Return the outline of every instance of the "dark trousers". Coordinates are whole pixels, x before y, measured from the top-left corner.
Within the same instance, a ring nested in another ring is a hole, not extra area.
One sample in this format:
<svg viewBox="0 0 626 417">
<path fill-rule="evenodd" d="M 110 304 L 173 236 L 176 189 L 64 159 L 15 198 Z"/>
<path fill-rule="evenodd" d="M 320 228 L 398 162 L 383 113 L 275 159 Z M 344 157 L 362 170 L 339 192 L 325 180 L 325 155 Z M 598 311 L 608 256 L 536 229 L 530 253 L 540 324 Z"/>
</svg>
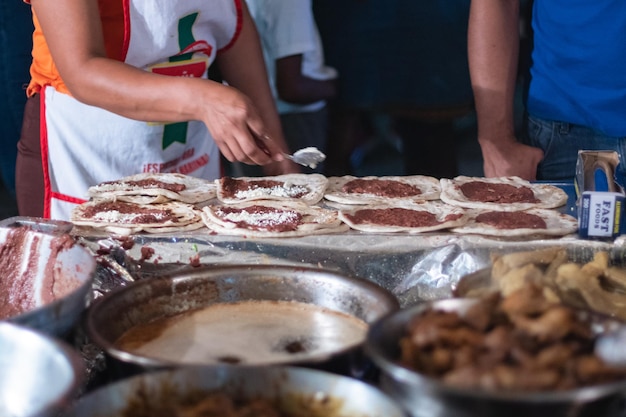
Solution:
<svg viewBox="0 0 626 417">
<path fill-rule="evenodd" d="M 40 141 L 40 95 L 37 94 L 28 99 L 25 107 L 23 125 L 20 140 L 17 145 L 18 151 L 16 170 L 16 184 L 18 209 L 19 215 L 24 216 L 42 217 L 44 212 L 44 187 L 43 172 Z"/>
</svg>

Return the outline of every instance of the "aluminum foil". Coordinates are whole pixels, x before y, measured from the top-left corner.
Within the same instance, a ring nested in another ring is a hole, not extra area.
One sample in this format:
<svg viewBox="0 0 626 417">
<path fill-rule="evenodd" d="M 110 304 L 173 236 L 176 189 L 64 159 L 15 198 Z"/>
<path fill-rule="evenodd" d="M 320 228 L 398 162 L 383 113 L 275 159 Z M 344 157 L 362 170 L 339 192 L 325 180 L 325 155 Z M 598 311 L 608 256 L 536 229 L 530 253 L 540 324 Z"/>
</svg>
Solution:
<svg viewBox="0 0 626 417">
<path fill-rule="evenodd" d="M 356 232 L 283 239 L 258 239 L 212 235 L 196 231 L 183 236 L 164 236 L 140 235 L 133 238 L 132 245 L 112 239 L 85 238 L 85 243 L 95 252 L 109 252 L 104 258 L 108 266 L 102 269 L 96 285 L 96 296 L 100 296 L 116 286 L 138 279 L 193 268 L 198 265 L 250 264 L 303 265 L 333 270 L 372 281 L 393 293 L 403 308 L 423 301 L 452 297 L 454 287 L 463 276 L 489 266 L 492 254 L 537 249 L 552 246 L 567 247 L 574 260 L 590 260 L 596 250 L 608 250 L 617 264 L 623 263 L 623 245 L 597 241 L 585 241 L 572 237 L 526 241 L 513 241 L 490 239 L 477 236 L 459 236 L 447 234 L 413 235 L 375 235 Z M 131 247 L 122 250 L 121 244 Z"/>
</svg>

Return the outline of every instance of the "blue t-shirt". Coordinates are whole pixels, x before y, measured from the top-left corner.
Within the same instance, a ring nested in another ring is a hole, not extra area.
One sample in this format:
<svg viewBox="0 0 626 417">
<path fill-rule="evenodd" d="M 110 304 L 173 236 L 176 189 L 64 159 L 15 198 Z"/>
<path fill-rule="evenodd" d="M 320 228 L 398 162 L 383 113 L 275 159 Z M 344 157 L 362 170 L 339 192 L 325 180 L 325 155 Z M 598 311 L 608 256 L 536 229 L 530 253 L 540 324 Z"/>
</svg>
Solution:
<svg viewBox="0 0 626 417">
<path fill-rule="evenodd" d="M 534 49 L 532 55 L 531 79 L 527 101 L 527 108 L 530 114 L 542 118 L 587 126 L 610 136 L 626 136 L 626 0 L 535 0 L 533 11 Z"/>
</svg>

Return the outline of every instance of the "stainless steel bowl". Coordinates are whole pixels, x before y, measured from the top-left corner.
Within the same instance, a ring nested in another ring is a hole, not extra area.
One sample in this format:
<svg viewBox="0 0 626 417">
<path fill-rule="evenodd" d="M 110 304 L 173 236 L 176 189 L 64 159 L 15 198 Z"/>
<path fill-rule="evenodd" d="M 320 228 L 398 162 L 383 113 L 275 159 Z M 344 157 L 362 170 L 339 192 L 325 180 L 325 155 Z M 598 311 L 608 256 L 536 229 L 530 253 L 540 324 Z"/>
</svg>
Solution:
<svg viewBox="0 0 626 417">
<path fill-rule="evenodd" d="M 149 368 L 179 365 L 181 361 L 167 361 L 122 350 L 115 343 L 126 331 L 138 325 L 147 323 L 159 318 L 175 316 L 188 312 L 221 303 L 262 300 L 277 301 L 294 301 L 309 304 L 359 319 L 370 324 L 399 308 L 397 299 L 388 291 L 367 280 L 345 276 L 334 271 L 303 267 L 262 265 L 258 266 L 235 266 L 203 267 L 191 271 L 156 278 L 144 279 L 111 292 L 90 307 L 86 316 L 86 330 L 91 339 L 118 363 L 134 365 L 140 368 Z M 275 364 L 295 364 L 312 365 L 356 376 L 370 363 L 363 361 L 362 344 L 366 332 L 358 345 L 344 346 L 331 352 L 298 355 Z M 274 322 L 267 322 L 268 328 L 281 324 Z M 206 365 L 215 362 L 197 362 Z M 255 363 L 260 365 L 269 363 Z"/>
<path fill-rule="evenodd" d="M 144 409 L 150 406 L 158 408 L 165 400 L 170 405 L 179 401 L 187 396 L 216 391 L 224 392 L 236 400 L 244 402 L 256 398 L 261 398 L 281 402 L 299 401 L 298 415 L 304 415 L 305 405 L 318 412 L 309 414 L 330 417 L 402 417 L 406 415 L 400 407 L 387 396 L 375 387 L 355 379 L 318 370 L 294 367 L 236 367 L 223 365 L 215 367 L 190 367 L 147 373 L 122 380 L 99 389 L 80 399 L 64 417 L 114 417 L 138 414 L 132 410 Z"/>
<path fill-rule="evenodd" d="M 26 297 L 33 300 L 26 306 L 20 307 L 20 312 L 6 317 L 5 320 L 41 331 L 53 335 L 61 336 L 67 334 L 77 323 L 88 302 L 96 267 L 95 258 L 83 247 L 77 244 L 72 244 L 73 238 L 67 234 L 65 229 L 37 231 L 34 227 L 0 227 L 0 248 L 6 248 L 4 253 L 13 258 L 2 265 L 10 269 L 1 271 L 3 276 L 0 282 L 4 282 L 0 291 L 12 296 L 3 296 L 5 300 L 10 299 L 9 303 L 20 302 Z"/>
<path fill-rule="evenodd" d="M 84 378 L 84 365 L 77 352 L 64 343 L 36 331 L 3 321 L 0 325 L 0 417 L 42 417 L 55 416 L 72 402 L 80 389 Z"/>
<path fill-rule="evenodd" d="M 590 386 L 571 390 L 555 392 L 489 392 L 477 390 L 455 388 L 444 384 L 436 379 L 424 376 L 398 364 L 400 353 L 399 340 L 405 334 L 407 326 L 411 319 L 424 310 L 432 307 L 437 309 L 462 312 L 477 300 L 456 298 L 423 303 L 394 313 L 382 319 L 371 327 L 365 345 L 365 352 L 381 370 L 380 387 L 401 404 L 415 417 L 516 417 L 539 416 L 562 417 L 623 416 L 626 410 L 626 380 L 608 384 Z"/>
</svg>

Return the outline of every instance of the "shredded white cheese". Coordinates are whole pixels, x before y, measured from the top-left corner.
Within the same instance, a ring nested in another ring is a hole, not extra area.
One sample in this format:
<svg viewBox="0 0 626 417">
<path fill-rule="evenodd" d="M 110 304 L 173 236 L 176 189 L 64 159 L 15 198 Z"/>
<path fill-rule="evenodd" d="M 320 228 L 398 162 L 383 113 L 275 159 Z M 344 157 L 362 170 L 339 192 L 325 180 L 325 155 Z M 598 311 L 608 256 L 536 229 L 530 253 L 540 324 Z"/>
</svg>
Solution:
<svg viewBox="0 0 626 417">
<path fill-rule="evenodd" d="M 108 211 L 100 212 L 93 216 L 93 220 L 101 222 L 111 223 L 132 224 L 135 222 L 133 221 L 141 216 L 147 215 L 145 213 L 121 213 L 117 210 Z M 170 217 L 168 214 L 156 212 L 152 212 L 149 214 L 159 221 L 163 221 Z"/>
<path fill-rule="evenodd" d="M 215 214 L 223 220 L 235 223 L 242 223 L 259 228 L 266 228 L 275 227 L 275 225 L 292 223 L 298 220 L 298 213 L 291 211 L 274 211 L 258 213 L 260 212 L 249 212 L 243 209 L 239 212 L 234 212 L 226 213 L 220 209 L 217 209 Z"/>
<path fill-rule="evenodd" d="M 235 197 L 239 199 L 253 198 L 267 196 L 282 197 L 291 198 L 307 194 L 310 192 L 309 187 L 302 185 L 298 185 L 284 184 L 283 186 L 265 187 L 258 187 L 245 190 L 240 190 L 235 193 Z"/>
</svg>

